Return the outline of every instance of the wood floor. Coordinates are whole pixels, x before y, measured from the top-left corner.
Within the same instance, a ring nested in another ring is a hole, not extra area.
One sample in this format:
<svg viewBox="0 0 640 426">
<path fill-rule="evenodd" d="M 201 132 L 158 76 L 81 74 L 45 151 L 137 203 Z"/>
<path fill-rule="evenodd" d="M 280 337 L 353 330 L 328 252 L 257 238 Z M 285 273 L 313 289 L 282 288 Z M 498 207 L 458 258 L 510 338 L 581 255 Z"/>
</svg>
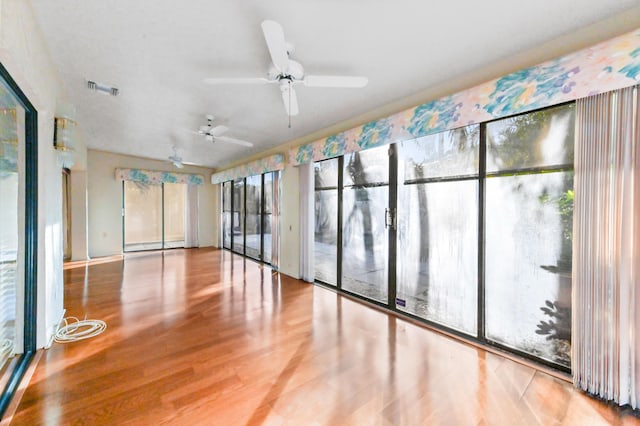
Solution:
<svg viewBox="0 0 640 426">
<path fill-rule="evenodd" d="M 329 290 L 273 273 L 269 268 L 222 250 L 195 249 L 132 255 L 89 266 L 75 265 L 65 270 L 65 306 L 69 316 L 103 319 L 109 324 L 106 333 L 92 339 L 65 345 L 56 344 L 43 355 L 13 419 L 15 425 L 98 424 L 178 425 L 308 424 L 353 425 L 427 424 L 434 425 L 640 424 L 640 420 L 627 410 L 621 410 L 584 395 L 568 383 L 505 358 L 462 343 L 335 294 Z"/>
</svg>

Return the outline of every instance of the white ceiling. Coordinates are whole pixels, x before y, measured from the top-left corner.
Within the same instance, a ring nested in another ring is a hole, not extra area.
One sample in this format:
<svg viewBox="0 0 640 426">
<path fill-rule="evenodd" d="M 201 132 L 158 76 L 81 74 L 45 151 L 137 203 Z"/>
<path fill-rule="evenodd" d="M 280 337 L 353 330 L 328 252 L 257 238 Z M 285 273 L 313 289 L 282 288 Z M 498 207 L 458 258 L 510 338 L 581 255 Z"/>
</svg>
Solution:
<svg viewBox="0 0 640 426">
<path fill-rule="evenodd" d="M 88 148 L 166 160 L 174 143 L 186 162 L 218 168 L 245 157 L 353 117 L 471 71 L 636 6 L 638 0 L 543 0 L 531 1 L 495 0 L 474 1 L 364 0 L 301 0 L 297 1 L 163 0 L 30 0 L 80 121 Z M 291 57 L 302 63 L 308 74 L 364 75 L 370 79 L 365 89 L 337 89 L 297 87 L 300 114 L 292 119 L 292 129 L 287 128 L 287 118 L 277 85 L 255 86 L 207 86 L 201 81 L 207 77 L 265 77 L 270 61 L 260 25 L 265 18 L 282 23 L 287 40 L 296 46 Z M 207 112 L 213 114 L 231 130 L 226 135 L 254 142 L 254 149 L 208 141 L 187 131 L 204 123 Z M 86 79 L 117 86 L 121 94 L 115 98 L 86 90 Z"/>
</svg>

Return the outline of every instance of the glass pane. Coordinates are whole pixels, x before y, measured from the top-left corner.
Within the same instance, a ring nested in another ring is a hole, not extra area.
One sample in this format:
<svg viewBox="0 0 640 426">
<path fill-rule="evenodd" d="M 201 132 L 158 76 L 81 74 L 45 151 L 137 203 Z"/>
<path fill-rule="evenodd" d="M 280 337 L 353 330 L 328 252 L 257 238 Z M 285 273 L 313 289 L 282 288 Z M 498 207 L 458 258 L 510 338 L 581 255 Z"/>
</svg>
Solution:
<svg viewBox="0 0 640 426">
<path fill-rule="evenodd" d="M 11 361 L 16 351 L 17 299 L 18 288 L 24 288 L 24 209 L 24 193 L 25 175 L 24 171 L 25 125 L 25 111 L 0 80 L 0 383 L 5 386 L 16 363 Z"/>
<path fill-rule="evenodd" d="M 398 178 L 406 181 L 428 178 L 458 176 L 478 173 L 479 151 L 479 125 L 473 125 L 453 130 L 442 132 L 416 139 L 400 142 L 399 147 L 401 167 L 403 172 Z"/>
<path fill-rule="evenodd" d="M 162 249 L 162 186 L 145 184 L 140 182 L 124 181 L 124 202 L 125 213 L 124 228 L 125 232 L 124 239 L 124 251 L 133 251 L 157 249 Z"/>
<path fill-rule="evenodd" d="M 487 171 L 489 172 L 555 165 L 573 164 L 573 154 L 575 115 L 574 103 L 492 122 L 487 124 Z"/>
<path fill-rule="evenodd" d="M 489 178 L 486 182 L 486 336 L 490 339 L 561 365 L 570 366 L 572 225 L 573 221 L 573 172 L 557 172 L 541 174 Z"/>
<path fill-rule="evenodd" d="M 273 198 L 273 173 L 266 173 L 264 176 L 264 214 L 263 243 L 264 250 L 263 257 L 263 261 L 267 263 L 272 263 L 272 206 L 274 201 Z"/>
<path fill-rule="evenodd" d="M 337 157 L 333 159 L 327 160 L 314 163 L 315 188 L 332 187 L 337 187 L 338 183 L 338 169 L 339 161 Z"/>
<path fill-rule="evenodd" d="M 245 212 L 244 205 L 244 179 L 234 181 L 233 196 L 234 197 L 233 206 L 234 211 L 232 216 L 233 220 L 233 251 L 240 253 L 244 253 L 244 216 Z"/>
<path fill-rule="evenodd" d="M 315 236 L 314 249 L 315 279 L 333 285 L 337 285 L 337 241 L 338 231 L 337 227 L 338 205 L 338 190 L 321 190 L 315 192 Z"/>
<path fill-rule="evenodd" d="M 477 329 L 477 272 L 478 220 L 478 182 L 474 180 L 404 185 L 399 188 L 398 218 L 397 293 L 396 308 L 475 336 Z"/>
<path fill-rule="evenodd" d="M 186 193 L 187 185 L 183 184 L 164 183 L 164 230 L 165 248 L 175 248 L 184 247 L 185 241 L 185 213 Z"/>
<path fill-rule="evenodd" d="M 223 182 L 223 212 L 222 216 L 223 226 L 223 247 L 231 250 L 231 182 Z"/>
<path fill-rule="evenodd" d="M 388 205 L 388 186 L 369 188 L 345 188 L 343 192 L 343 206 L 344 210 L 343 231 L 342 278 L 342 288 L 366 297 L 385 303 L 388 297 L 388 232 L 385 228 L 385 210 Z"/>
<path fill-rule="evenodd" d="M 262 218 L 261 211 L 262 211 L 261 204 L 262 200 L 261 196 L 262 190 L 262 175 L 246 177 L 246 255 L 258 259 L 260 258 L 261 234 L 261 222 Z"/>
<path fill-rule="evenodd" d="M 388 167 L 389 161 L 388 154 L 389 146 L 383 146 L 350 154 L 344 156 L 344 177 L 343 175 L 344 186 L 359 185 L 363 185 L 369 183 L 388 183 Z"/>
<path fill-rule="evenodd" d="M 231 188 L 232 182 L 228 181 L 223 183 L 223 211 L 231 211 Z"/>
</svg>

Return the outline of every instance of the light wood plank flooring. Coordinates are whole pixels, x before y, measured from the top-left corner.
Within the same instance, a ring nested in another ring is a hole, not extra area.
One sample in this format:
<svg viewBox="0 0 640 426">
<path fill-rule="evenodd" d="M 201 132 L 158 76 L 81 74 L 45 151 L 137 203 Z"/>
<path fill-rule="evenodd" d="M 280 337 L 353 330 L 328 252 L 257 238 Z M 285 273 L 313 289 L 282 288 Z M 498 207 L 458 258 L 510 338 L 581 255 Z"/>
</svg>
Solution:
<svg viewBox="0 0 640 426">
<path fill-rule="evenodd" d="M 74 264 L 65 269 L 65 306 L 69 316 L 103 319 L 109 324 L 105 334 L 73 344 L 56 344 L 43 355 L 14 417 L 13 425 L 59 424 L 214 425 L 270 424 L 389 425 L 393 424 L 464 425 L 640 424 L 633 414 L 598 401 L 572 388 L 569 383 L 505 358 L 465 344 L 341 296 L 329 290 L 292 279 L 228 252 L 208 248 L 129 255 L 86 266 Z"/>
</svg>

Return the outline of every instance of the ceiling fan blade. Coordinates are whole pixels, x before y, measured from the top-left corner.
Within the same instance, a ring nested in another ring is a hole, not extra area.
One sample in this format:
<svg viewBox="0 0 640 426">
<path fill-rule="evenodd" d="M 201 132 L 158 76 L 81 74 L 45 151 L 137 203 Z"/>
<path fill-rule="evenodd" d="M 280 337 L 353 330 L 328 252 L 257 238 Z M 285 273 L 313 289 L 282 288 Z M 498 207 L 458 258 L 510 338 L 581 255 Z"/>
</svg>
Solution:
<svg viewBox="0 0 640 426">
<path fill-rule="evenodd" d="M 175 167 L 179 168 L 183 168 L 184 166 L 181 158 L 174 155 L 175 156 L 170 156 L 169 159 Z"/>
<path fill-rule="evenodd" d="M 283 73 L 288 72 L 289 62 L 289 58 L 287 52 L 287 48 L 283 30 L 280 24 L 271 20 L 265 20 L 261 24 L 266 42 L 273 64 L 277 70 Z"/>
<path fill-rule="evenodd" d="M 208 130 L 208 134 L 215 137 L 223 134 L 227 132 L 229 129 L 228 127 L 222 125 L 218 125 L 213 127 Z"/>
<path fill-rule="evenodd" d="M 364 87 L 368 84 L 368 80 L 366 77 L 358 76 L 318 76 L 310 75 L 304 77 L 304 84 L 309 87 L 324 87 L 347 88 L 360 88 Z"/>
<path fill-rule="evenodd" d="M 204 83 L 212 85 L 235 84 L 266 84 L 276 82 L 265 78 L 257 77 L 255 78 L 208 78 L 204 79 Z"/>
<path fill-rule="evenodd" d="M 286 83 L 282 83 L 280 87 L 282 93 L 282 97 L 287 115 L 294 116 L 299 113 L 298 106 L 297 97 L 295 92 L 292 86 Z"/>
<path fill-rule="evenodd" d="M 228 137 L 224 136 L 220 136 L 215 138 L 216 141 L 224 142 L 229 143 L 235 144 L 248 147 L 253 147 L 253 144 L 250 142 L 238 139 Z"/>
</svg>

